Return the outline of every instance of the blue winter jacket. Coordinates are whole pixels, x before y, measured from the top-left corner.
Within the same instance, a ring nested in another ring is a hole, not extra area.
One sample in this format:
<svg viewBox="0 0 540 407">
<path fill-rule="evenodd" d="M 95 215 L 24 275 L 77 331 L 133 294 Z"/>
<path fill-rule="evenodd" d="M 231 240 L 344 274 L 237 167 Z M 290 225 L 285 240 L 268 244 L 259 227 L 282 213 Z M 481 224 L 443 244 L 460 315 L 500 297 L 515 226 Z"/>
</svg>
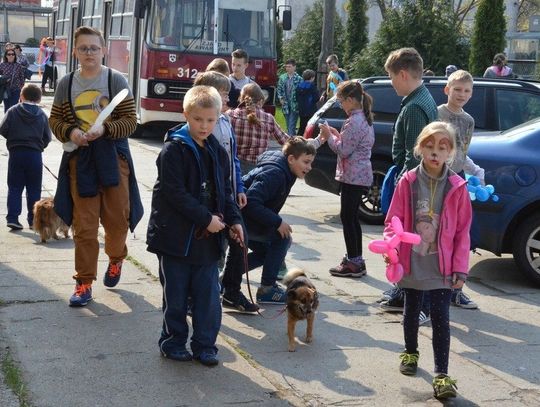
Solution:
<svg viewBox="0 0 540 407">
<path fill-rule="evenodd" d="M 147 238 L 148 251 L 155 253 L 185 258 L 189 261 L 197 264 L 217 260 L 210 258 L 212 254 L 207 252 L 199 240 L 196 246 L 204 252 L 193 253 L 191 249 L 194 243 L 196 229 L 205 230 L 211 221 L 212 214 L 200 199 L 203 181 L 201 173 L 201 159 L 194 141 L 189 134 L 189 127 L 180 125 L 168 131 L 161 151 L 156 161 L 158 176 L 153 190 L 151 211 L 148 225 Z M 212 161 L 216 200 L 215 206 L 218 213 L 223 214 L 225 223 L 229 225 L 242 223 L 237 205 L 232 199 L 230 182 L 229 161 L 225 150 L 214 136 L 210 135 L 204 143 Z M 220 251 L 222 247 L 222 232 L 217 235 Z"/>
<path fill-rule="evenodd" d="M 249 234 L 268 236 L 276 232 L 282 221 L 282 219 L 279 214 L 296 180 L 296 176 L 291 172 L 286 156 L 280 151 L 266 151 L 257 158 L 257 167 L 243 177 L 244 185 L 246 189 L 247 200 L 247 204 L 242 210 L 242 214 Z"/>
</svg>

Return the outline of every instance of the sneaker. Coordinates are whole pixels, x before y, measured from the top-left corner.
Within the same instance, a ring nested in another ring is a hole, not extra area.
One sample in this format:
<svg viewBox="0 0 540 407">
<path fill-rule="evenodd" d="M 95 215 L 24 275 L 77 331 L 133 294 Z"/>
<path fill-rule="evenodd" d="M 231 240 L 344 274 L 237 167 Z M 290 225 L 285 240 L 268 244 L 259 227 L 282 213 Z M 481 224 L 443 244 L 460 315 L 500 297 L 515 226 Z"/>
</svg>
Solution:
<svg viewBox="0 0 540 407">
<path fill-rule="evenodd" d="M 7 227 L 8 227 L 13 230 L 22 230 L 23 228 L 22 224 L 19 223 L 19 221 L 14 221 L 10 222 L 7 222 Z"/>
<path fill-rule="evenodd" d="M 192 354 L 187 350 L 184 348 L 180 349 L 176 349 L 165 352 L 162 349 L 161 353 L 163 357 L 174 360 L 179 361 L 185 362 L 186 361 L 191 361 L 193 358 Z"/>
<path fill-rule="evenodd" d="M 351 261 L 344 258 L 341 263 L 337 266 L 329 269 L 331 275 L 341 277 L 348 277 L 359 278 L 367 274 L 365 262 L 363 262 L 359 265 Z"/>
<path fill-rule="evenodd" d="M 399 368 L 400 372 L 405 375 L 410 375 L 408 376 L 416 375 L 417 371 L 418 362 L 419 356 L 419 352 L 410 353 L 404 352 L 399 355 L 401 362 Z"/>
<path fill-rule="evenodd" d="M 251 302 L 240 292 L 237 296 L 233 296 L 226 293 L 223 296 L 222 304 L 224 308 L 235 309 L 243 313 L 255 313 L 259 310 L 259 306 Z"/>
<path fill-rule="evenodd" d="M 118 283 L 121 277 L 122 261 L 120 261 L 116 263 L 109 263 L 107 270 L 104 276 L 103 282 L 106 287 L 115 287 Z"/>
<path fill-rule="evenodd" d="M 429 314 L 428 316 L 424 311 L 421 311 L 419 315 L 419 326 L 421 326 L 427 324 L 431 321 L 430 318 Z M 403 318 L 401 321 L 401 325 L 403 325 Z"/>
<path fill-rule="evenodd" d="M 194 356 L 193 358 L 198 361 L 202 364 L 206 366 L 214 366 L 218 365 L 219 361 L 219 360 L 215 351 L 211 350 L 204 350 L 206 351 L 202 351 L 199 355 Z"/>
<path fill-rule="evenodd" d="M 434 391 L 434 396 L 439 399 L 444 399 L 454 397 L 457 395 L 456 388 L 457 390 L 456 382 L 458 381 L 452 379 L 445 374 L 440 374 L 435 377 L 434 378 L 432 383 Z"/>
<path fill-rule="evenodd" d="M 397 295 L 396 293 L 401 289 L 397 287 L 393 287 L 387 290 L 382 293 L 380 298 L 377 301 L 377 303 L 381 303 L 381 302 L 390 300 L 393 296 Z"/>
<path fill-rule="evenodd" d="M 419 326 L 421 326 L 427 324 L 431 321 L 430 318 L 429 314 L 428 316 L 424 311 L 421 311 L 419 315 Z"/>
<path fill-rule="evenodd" d="M 277 279 L 277 280 L 281 281 L 287 273 L 288 271 L 288 269 L 285 263 L 282 263 L 278 272 Z"/>
<path fill-rule="evenodd" d="M 384 301 L 380 303 L 380 307 L 383 311 L 392 312 L 402 312 L 404 308 L 404 292 L 400 289 L 396 289 L 393 294 L 395 295 L 391 299 Z"/>
<path fill-rule="evenodd" d="M 75 287 L 75 291 L 73 295 L 69 298 L 69 306 L 76 307 L 81 307 L 87 305 L 92 299 L 92 288 L 91 284 L 87 284 L 77 283 Z"/>
<path fill-rule="evenodd" d="M 261 287 L 257 290 L 256 299 L 257 303 L 281 304 L 285 304 L 287 297 L 285 290 L 278 286 L 279 285 L 275 285 L 270 287 Z"/>
<path fill-rule="evenodd" d="M 452 305 L 466 309 L 477 309 L 478 305 L 472 300 L 461 290 L 454 290 L 452 293 L 451 299 L 451 303 Z"/>
</svg>

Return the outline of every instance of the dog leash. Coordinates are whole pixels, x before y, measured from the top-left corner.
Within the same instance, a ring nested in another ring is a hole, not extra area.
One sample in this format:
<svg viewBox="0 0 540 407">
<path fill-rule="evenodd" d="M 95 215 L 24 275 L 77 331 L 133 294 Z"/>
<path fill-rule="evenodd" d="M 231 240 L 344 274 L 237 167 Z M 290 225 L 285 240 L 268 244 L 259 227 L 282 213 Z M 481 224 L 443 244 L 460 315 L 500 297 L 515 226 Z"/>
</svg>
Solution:
<svg viewBox="0 0 540 407">
<path fill-rule="evenodd" d="M 43 167 L 57 180 L 58 180 L 58 178 L 45 163 L 42 163 Z"/>
<path fill-rule="evenodd" d="M 251 286 L 249 278 L 248 261 L 248 250 L 242 238 L 238 234 L 231 226 L 224 222 L 222 214 L 218 213 L 213 215 L 218 216 L 229 232 L 232 236 L 235 244 L 238 244 L 242 250 L 243 255 L 244 271 L 246 278 L 249 296 L 252 303 L 256 304 L 252 294 Z M 211 233 L 206 229 L 198 228 L 195 232 L 195 238 L 198 239 L 207 238 Z M 272 317 L 268 317 L 261 313 L 259 309 L 257 310 L 257 314 L 263 318 L 268 319 L 274 319 L 278 317 L 284 313 L 287 309 L 287 305 L 286 305 L 274 315 Z"/>
</svg>

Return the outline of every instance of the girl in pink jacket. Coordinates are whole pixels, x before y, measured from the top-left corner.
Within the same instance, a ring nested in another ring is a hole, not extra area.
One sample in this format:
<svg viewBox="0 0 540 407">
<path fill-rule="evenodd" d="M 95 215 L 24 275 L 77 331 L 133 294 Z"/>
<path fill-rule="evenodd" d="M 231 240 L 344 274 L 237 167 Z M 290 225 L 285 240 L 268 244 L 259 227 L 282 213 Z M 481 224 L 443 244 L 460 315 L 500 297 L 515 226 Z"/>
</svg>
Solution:
<svg viewBox="0 0 540 407">
<path fill-rule="evenodd" d="M 370 159 L 372 147 L 374 143 L 373 115 L 371 110 L 372 102 L 371 96 L 364 91 L 359 81 L 345 81 L 338 86 L 336 96 L 342 107 L 349 117 L 344 123 L 341 133 L 327 124 L 320 124 L 321 138 L 328 137 L 328 145 L 337 155 L 336 180 L 340 182 L 340 197 L 341 207 L 340 214 L 347 253 L 339 265 L 329 270 L 332 275 L 342 277 L 361 277 L 366 274 L 366 268 L 362 253 L 362 231 L 358 211 L 362 197 L 368 194 L 368 190 L 373 182 L 372 168 Z"/>
<path fill-rule="evenodd" d="M 429 290 L 431 311 L 435 373 L 433 384 L 435 397 L 443 399 L 456 396 L 456 381 L 447 376 L 450 342 L 449 310 L 452 288 L 461 288 L 467 278 L 470 246 L 469 232 L 472 216 L 471 204 L 465 181 L 448 167 L 455 152 L 455 132 L 450 124 L 437 121 L 427 125 L 417 138 L 414 153 L 421 161 L 419 166 L 404 174 L 396 187 L 385 223 L 385 236 L 392 237 L 390 221 L 396 215 L 402 222 L 405 231 L 417 233 L 423 238 L 419 245 L 401 244 L 399 252 L 400 263 L 404 266 L 404 276 L 398 285 L 405 292 L 404 325 L 405 352 L 401 353 L 400 373 L 415 376 L 419 357 L 418 342 L 419 315 L 421 311 L 423 292 Z"/>
</svg>

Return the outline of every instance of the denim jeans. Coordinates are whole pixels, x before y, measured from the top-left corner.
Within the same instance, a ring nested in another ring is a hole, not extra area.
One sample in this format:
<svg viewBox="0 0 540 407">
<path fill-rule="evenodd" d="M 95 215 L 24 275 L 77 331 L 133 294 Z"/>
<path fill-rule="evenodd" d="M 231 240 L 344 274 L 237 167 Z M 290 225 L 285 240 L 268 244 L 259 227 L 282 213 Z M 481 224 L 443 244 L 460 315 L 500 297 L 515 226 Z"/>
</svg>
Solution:
<svg viewBox="0 0 540 407">
<path fill-rule="evenodd" d="M 21 89 L 17 88 L 9 88 L 8 91 L 8 98 L 3 99 L 4 105 L 4 112 L 7 112 L 8 109 L 13 106 L 19 103 Z"/>
<path fill-rule="evenodd" d="M 284 115 L 286 121 L 287 127 L 287 133 L 291 136 L 297 135 L 296 131 L 296 127 L 298 119 L 299 116 L 297 112 L 291 112 L 289 113 Z"/>
<path fill-rule="evenodd" d="M 260 236 L 249 234 L 248 248 L 252 251 L 248 255 L 248 271 L 263 266 L 261 281 L 261 285 L 266 286 L 271 286 L 275 284 L 280 267 L 284 260 L 292 241 L 291 237 L 283 239 L 277 232 L 270 236 Z M 225 293 L 232 296 L 236 295 L 240 291 L 242 275 L 246 270 L 244 263 L 243 249 L 237 244 L 233 243 L 230 246 L 226 262 L 223 283 Z"/>
<path fill-rule="evenodd" d="M 222 312 L 221 308 L 218 276 L 217 261 L 207 265 L 197 265 L 191 264 L 178 257 L 158 255 L 160 281 L 163 288 L 163 326 L 159 344 L 161 351 L 166 353 L 173 349 L 184 349 L 189 335 L 189 327 L 186 319 L 187 313 L 187 300 L 190 296 L 192 300 L 192 317 L 193 333 L 191 337 L 191 350 L 194 356 L 198 356 L 204 350 L 217 352 L 216 339 L 220 329 Z"/>
<path fill-rule="evenodd" d="M 6 218 L 7 222 L 16 222 L 22 210 L 22 192 L 26 187 L 27 218 L 29 225 L 33 225 L 33 209 L 34 203 L 40 200 L 42 180 L 42 154 L 39 150 L 20 148 L 16 148 L 9 151 L 8 170 L 8 186 L 7 209 L 7 214 Z"/>
</svg>

